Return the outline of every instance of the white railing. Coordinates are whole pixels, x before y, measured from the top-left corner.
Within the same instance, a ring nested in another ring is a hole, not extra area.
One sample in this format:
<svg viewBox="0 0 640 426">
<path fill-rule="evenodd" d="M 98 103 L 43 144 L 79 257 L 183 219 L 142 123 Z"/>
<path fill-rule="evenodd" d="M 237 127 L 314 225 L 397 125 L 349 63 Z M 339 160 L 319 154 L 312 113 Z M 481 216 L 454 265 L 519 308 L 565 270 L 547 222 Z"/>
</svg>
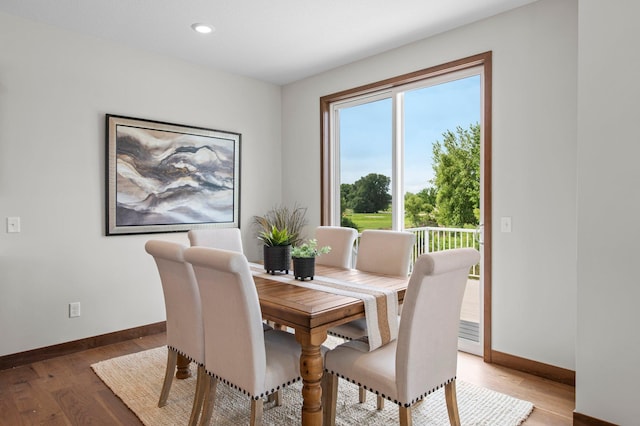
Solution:
<svg viewBox="0 0 640 426">
<path fill-rule="evenodd" d="M 456 248 L 463 248 L 470 247 L 479 249 L 479 232 L 477 229 L 455 228 L 431 227 L 420 227 L 416 228 L 407 228 L 406 231 L 416 234 L 416 239 L 412 255 L 412 265 L 421 254 Z M 469 277 L 479 279 L 480 275 L 480 264 L 475 264 L 470 271 Z M 355 245 L 353 255 L 353 266 L 355 263 L 359 239 L 357 239 Z"/>
<path fill-rule="evenodd" d="M 464 248 L 469 247 L 479 249 L 479 232 L 477 229 L 455 228 L 431 227 L 421 227 L 417 228 L 408 228 L 404 230 L 414 233 L 416 236 L 416 240 L 414 248 L 412 261 L 414 262 L 421 254 L 456 248 Z M 471 270 L 469 277 L 479 278 L 480 274 L 480 265 L 476 263 Z"/>
</svg>

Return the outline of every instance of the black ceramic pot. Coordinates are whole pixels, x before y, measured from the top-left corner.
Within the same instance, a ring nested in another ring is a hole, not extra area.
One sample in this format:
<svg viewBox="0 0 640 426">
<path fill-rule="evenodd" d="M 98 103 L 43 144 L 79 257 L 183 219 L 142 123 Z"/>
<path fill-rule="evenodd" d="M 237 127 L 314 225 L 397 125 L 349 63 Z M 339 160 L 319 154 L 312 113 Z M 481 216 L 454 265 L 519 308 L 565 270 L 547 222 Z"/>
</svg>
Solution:
<svg viewBox="0 0 640 426">
<path fill-rule="evenodd" d="M 313 280 L 314 275 L 315 271 L 315 257 L 304 258 L 292 257 L 293 265 L 294 277 L 297 279 L 304 280 L 307 278 Z"/>
<path fill-rule="evenodd" d="M 291 253 L 290 255 L 291 245 L 281 246 L 265 246 L 263 248 L 264 265 L 265 271 L 273 275 L 278 271 L 288 273 L 291 263 Z"/>
</svg>

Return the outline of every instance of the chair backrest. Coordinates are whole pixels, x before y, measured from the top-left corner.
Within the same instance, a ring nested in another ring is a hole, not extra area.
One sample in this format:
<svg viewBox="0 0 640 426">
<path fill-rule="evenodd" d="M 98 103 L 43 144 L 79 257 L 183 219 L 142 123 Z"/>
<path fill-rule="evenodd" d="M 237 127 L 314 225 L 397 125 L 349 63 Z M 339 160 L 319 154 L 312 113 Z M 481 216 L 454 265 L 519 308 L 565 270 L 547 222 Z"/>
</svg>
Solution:
<svg viewBox="0 0 640 426">
<path fill-rule="evenodd" d="M 202 246 L 240 252 L 243 253 L 242 238 L 241 233 L 239 228 L 215 228 L 213 229 L 196 229 L 188 231 L 188 236 L 191 246 Z"/>
<path fill-rule="evenodd" d="M 329 253 L 323 254 L 316 259 L 316 264 L 346 268 L 351 268 L 351 264 L 353 251 L 354 242 L 357 237 L 357 231 L 353 228 L 333 226 L 317 226 L 315 236 L 319 247 L 330 246 L 331 250 Z"/>
<path fill-rule="evenodd" d="M 173 242 L 156 240 L 150 240 L 145 245 L 145 249 L 154 259 L 160 276 L 164 297 L 166 313 L 167 345 L 175 349 L 198 363 L 204 363 L 204 336 L 201 304 L 199 291 L 192 266 L 184 260 L 184 252 L 187 247 L 181 244 Z"/>
<path fill-rule="evenodd" d="M 412 232 L 381 230 L 364 230 L 361 235 L 358 247 L 356 262 L 356 269 L 363 271 L 390 275 L 407 277 L 409 272 L 412 250 L 415 240 L 415 236 Z"/>
<path fill-rule="evenodd" d="M 205 367 L 208 371 L 254 395 L 264 386 L 266 371 L 266 359 L 261 312 L 257 291 L 246 257 L 241 253 L 225 250 L 202 247 L 190 247 L 185 252 L 185 259 L 193 265 L 199 288 L 202 302 L 205 340 Z"/>
<path fill-rule="evenodd" d="M 396 363 L 396 382 L 400 401 L 412 401 L 427 390 L 433 390 L 456 377 L 458 333 L 461 306 L 470 268 L 479 261 L 480 255 L 477 250 L 470 248 L 462 248 L 420 255 L 414 265 L 405 296 L 403 312 L 401 317 L 397 342 Z"/>
</svg>

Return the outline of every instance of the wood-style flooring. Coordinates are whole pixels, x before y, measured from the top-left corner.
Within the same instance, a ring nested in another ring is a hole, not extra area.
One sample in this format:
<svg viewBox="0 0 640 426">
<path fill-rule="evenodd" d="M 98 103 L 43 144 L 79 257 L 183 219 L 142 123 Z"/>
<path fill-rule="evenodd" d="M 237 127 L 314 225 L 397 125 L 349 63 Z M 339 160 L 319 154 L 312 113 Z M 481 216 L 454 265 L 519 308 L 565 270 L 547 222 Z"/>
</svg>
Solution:
<svg viewBox="0 0 640 426">
<path fill-rule="evenodd" d="M 0 426 L 35 425 L 141 425 L 136 417 L 103 383 L 93 372 L 89 365 L 99 361 L 160 346 L 165 343 L 165 333 L 145 337 L 91 349 L 11 369 L 0 371 Z M 571 425 L 574 407 L 575 391 L 573 387 L 557 383 L 528 374 L 484 363 L 481 358 L 461 352 L 459 356 L 458 375 L 459 379 L 533 402 L 536 407 L 524 426 L 534 426 Z"/>
</svg>

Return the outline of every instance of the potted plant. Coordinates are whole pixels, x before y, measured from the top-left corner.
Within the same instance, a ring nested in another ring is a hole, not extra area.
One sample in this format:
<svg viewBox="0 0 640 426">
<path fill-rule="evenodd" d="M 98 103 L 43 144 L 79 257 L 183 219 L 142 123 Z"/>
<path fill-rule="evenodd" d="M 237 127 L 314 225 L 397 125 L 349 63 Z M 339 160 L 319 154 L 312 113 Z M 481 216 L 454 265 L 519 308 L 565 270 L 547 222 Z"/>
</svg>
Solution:
<svg viewBox="0 0 640 426">
<path fill-rule="evenodd" d="M 326 246 L 318 248 L 316 239 L 311 239 L 306 243 L 296 246 L 294 246 L 291 252 L 293 263 L 294 278 L 304 280 L 307 278 L 313 279 L 315 271 L 315 258 L 320 255 L 327 253 L 331 250 L 331 246 Z"/>
<path fill-rule="evenodd" d="M 263 216 L 254 216 L 254 224 L 257 229 L 257 238 L 264 243 L 263 252 L 265 269 L 268 273 L 275 274 L 276 271 L 283 271 L 287 274 L 290 269 L 291 261 L 291 245 L 299 244 L 301 240 L 301 233 L 302 229 L 306 224 L 306 208 L 298 207 L 291 209 L 285 206 L 279 206 L 273 208 Z"/>
<path fill-rule="evenodd" d="M 287 228 L 278 229 L 274 224 L 269 232 L 264 231 L 260 233 L 258 237 L 264 244 L 263 249 L 264 265 L 266 272 L 273 274 L 277 271 L 283 271 L 287 274 L 290 268 L 291 258 L 290 249 L 291 251 L 291 238 Z"/>
</svg>

